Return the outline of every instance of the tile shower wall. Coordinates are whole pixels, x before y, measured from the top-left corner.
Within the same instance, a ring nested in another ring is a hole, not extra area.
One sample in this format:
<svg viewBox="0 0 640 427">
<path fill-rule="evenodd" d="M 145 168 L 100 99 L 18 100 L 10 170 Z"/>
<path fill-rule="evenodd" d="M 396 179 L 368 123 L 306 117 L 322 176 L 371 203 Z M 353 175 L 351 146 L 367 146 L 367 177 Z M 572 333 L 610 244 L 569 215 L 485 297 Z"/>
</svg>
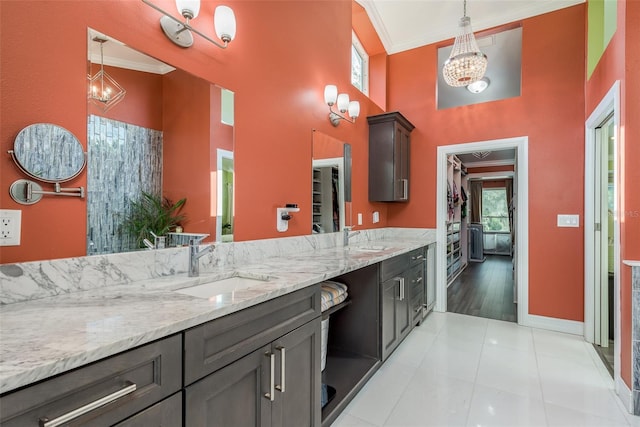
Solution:
<svg viewBox="0 0 640 427">
<path fill-rule="evenodd" d="M 88 218 L 87 229 L 87 255 L 120 252 L 135 249 L 135 242 L 121 231 L 121 225 L 129 212 L 130 200 L 138 199 L 142 191 L 150 193 L 160 194 L 162 189 L 162 132 L 93 115 L 88 117 L 88 150 L 87 205 Z"/>
</svg>

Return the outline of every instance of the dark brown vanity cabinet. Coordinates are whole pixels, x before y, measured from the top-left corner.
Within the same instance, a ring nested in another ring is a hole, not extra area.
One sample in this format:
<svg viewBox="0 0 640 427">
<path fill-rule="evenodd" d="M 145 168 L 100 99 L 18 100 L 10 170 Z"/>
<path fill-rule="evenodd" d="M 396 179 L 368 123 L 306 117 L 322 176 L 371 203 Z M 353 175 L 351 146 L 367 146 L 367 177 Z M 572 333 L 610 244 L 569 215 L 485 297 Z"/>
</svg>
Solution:
<svg viewBox="0 0 640 427">
<path fill-rule="evenodd" d="M 373 116 L 367 117 L 369 125 L 369 200 L 377 202 L 405 202 L 409 200 L 410 134 L 414 127 L 400 112 L 392 112 Z"/>
<path fill-rule="evenodd" d="M 95 427 L 116 425 L 120 427 L 151 426 L 182 426 L 182 396 L 180 392 L 182 385 L 182 337 L 178 334 L 105 359 L 0 397 L 0 425 L 7 427 L 90 426 Z"/>
<path fill-rule="evenodd" d="M 320 366 L 320 291 L 316 285 L 229 315 L 185 332 L 185 381 L 188 385 L 185 390 L 185 427 L 267 426 L 315 427 L 321 424 L 320 393 L 321 389 Z"/>
<path fill-rule="evenodd" d="M 409 333 L 414 325 L 421 322 L 425 300 L 424 290 L 425 258 L 424 247 L 384 261 L 380 264 L 381 302 L 381 329 L 382 360 L 385 361 L 392 352 Z"/>
</svg>

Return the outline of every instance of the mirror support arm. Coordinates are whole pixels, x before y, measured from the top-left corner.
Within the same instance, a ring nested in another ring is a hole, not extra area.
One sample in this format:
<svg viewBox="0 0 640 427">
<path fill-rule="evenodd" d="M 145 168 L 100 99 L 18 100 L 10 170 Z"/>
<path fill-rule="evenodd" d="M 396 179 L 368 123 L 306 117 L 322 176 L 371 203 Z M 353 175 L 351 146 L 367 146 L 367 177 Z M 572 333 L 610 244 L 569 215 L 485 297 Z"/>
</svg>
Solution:
<svg viewBox="0 0 640 427">
<path fill-rule="evenodd" d="M 41 200 L 43 195 L 66 196 L 85 198 L 85 193 L 84 187 L 62 188 L 59 183 L 54 183 L 54 191 L 44 191 L 38 183 L 24 179 L 20 179 L 11 184 L 9 192 L 13 200 L 19 204 L 28 205 L 34 204 Z"/>
</svg>

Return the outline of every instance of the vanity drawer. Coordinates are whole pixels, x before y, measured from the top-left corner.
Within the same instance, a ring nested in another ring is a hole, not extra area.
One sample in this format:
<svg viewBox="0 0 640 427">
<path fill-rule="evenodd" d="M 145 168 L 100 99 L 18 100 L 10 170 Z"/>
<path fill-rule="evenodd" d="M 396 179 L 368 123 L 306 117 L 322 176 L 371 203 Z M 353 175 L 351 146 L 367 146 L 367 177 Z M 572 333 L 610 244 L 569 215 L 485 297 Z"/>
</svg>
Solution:
<svg viewBox="0 0 640 427">
<path fill-rule="evenodd" d="M 0 397 L 0 424 L 4 427 L 41 427 L 51 425 L 76 426 L 111 426 L 152 405 L 181 389 L 182 380 L 181 335 L 175 335 L 156 342 L 116 355 Z M 70 421 L 62 422 L 62 416 L 67 416 Z M 47 418 L 49 424 L 44 423 Z"/>
<path fill-rule="evenodd" d="M 190 384 L 263 346 L 279 337 L 321 315 L 320 292 L 320 285 L 317 284 L 214 320 L 186 331 L 184 337 L 185 385 Z"/>
</svg>

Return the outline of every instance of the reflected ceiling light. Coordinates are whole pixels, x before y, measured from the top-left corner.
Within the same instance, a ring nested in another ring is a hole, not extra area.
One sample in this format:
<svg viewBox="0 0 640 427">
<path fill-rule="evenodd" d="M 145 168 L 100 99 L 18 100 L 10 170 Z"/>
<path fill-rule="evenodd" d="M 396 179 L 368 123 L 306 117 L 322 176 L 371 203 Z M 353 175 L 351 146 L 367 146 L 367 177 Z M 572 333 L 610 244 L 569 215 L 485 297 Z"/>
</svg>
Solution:
<svg viewBox="0 0 640 427">
<path fill-rule="evenodd" d="M 98 106 L 105 112 L 110 109 L 122 100 L 126 93 L 125 89 L 116 82 L 116 80 L 104 71 L 103 44 L 109 40 L 101 37 L 97 36 L 91 40 L 100 44 L 100 70 L 93 76 L 89 76 L 89 90 L 88 97 L 90 101 Z"/>
<path fill-rule="evenodd" d="M 214 29 L 218 38 L 223 42 L 221 43 L 211 38 L 190 25 L 190 20 L 198 16 L 200 8 L 200 0 L 175 0 L 177 9 L 180 14 L 185 20 L 184 23 L 148 0 L 141 0 L 146 4 L 158 11 L 164 15 L 160 20 L 160 24 L 166 36 L 173 42 L 179 46 L 187 48 L 193 45 L 193 33 L 197 34 L 217 46 L 224 49 L 228 46 L 229 42 L 235 38 L 236 32 L 236 22 L 233 10 L 227 6 L 220 5 L 216 7 L 214 14 Z"/>
<path fill-rule="evenodd" d="M 334 127 L 337 127 L 341 120 L 344 120 L 350 123 L 354 123 L 360 113 L 360 105 L 358 101 L 350 101 L 348 94 L 343 93 L 338 94 L 337 86 L 333 85 L 325 85 L 324 96 L 325 101 L 329 107 L 329 119 Z M 339 113 L 333 110 L 332 107 L 336 102 Z M 344 116 L 346 112 L 351 119 Z"/>
<path fill-rule="evenodd" d="M 482 53 L 479 48 L 471 28 L 470 18 L 466 16 L 466 0 L 464 0 L 463 16 L 460 21 L 461 32 L 456 38 L 449 58 L 445 61 L 442 72 L 444 78 L 447 84 L 454 87 L 466 86 L 480 79 L 484 76 L 488 63 L 487 56 Z"/>
<path fill-rule="evenodd" d="M 479 159 L 483 159 L 487 157 L 491 154 L 491 151 L 481 151 L 479 152 L 473 152 L 472 155 L 477 158 Z"/>
<path fill-rule="evenodd" d="M 487 89 L 490 84 L 490 80 L 486 77 L 483 77 L 475 82 L 470 84 L 465 87 L 472 93 L 477 94 L 482 92 Z"/>
</svg>

